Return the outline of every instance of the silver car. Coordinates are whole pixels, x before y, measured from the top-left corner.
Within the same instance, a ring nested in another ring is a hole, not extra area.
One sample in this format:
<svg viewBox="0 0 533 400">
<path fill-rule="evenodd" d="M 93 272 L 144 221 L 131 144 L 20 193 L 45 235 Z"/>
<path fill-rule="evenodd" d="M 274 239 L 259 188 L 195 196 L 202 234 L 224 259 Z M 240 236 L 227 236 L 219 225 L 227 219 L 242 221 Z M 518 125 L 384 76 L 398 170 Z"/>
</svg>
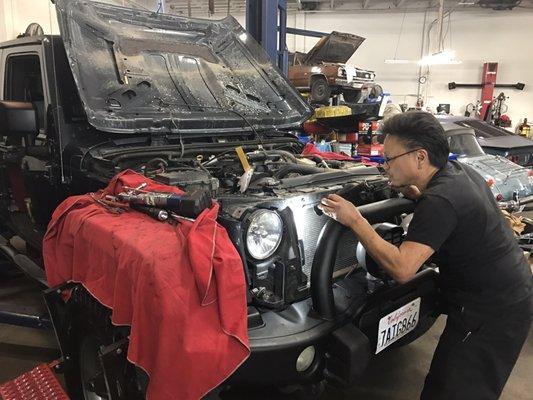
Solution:
<svg viewBox="0 0 533 400">
<path fill-rule="evenodd" d="M 529 200 L 533 200 L 533 181 L 532 170 L 516 164 L 504 157 L 486 154 L 481 147 L 476 139 L 474 129 L 458 125 L 443 118 L 438 118 L 445 130 L 448 142 L 450 147 L 450 151 L 456 155 L 458 161 L 474 168 L 486 181 L 491 188 L 496 200 L 500 202 L 515 201 L 519 201 L 524 202 Z"/>
</svg>

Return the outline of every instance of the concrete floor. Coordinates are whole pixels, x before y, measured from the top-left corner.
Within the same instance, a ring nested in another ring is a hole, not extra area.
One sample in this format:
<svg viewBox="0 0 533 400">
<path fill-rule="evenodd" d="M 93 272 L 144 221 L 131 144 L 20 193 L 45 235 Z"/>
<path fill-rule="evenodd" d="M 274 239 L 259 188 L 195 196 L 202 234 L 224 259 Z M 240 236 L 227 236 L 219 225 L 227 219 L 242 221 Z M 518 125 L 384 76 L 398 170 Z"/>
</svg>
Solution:
<svg viewBox="0 0 533 400">
<path fill-rule="evenodd" d="M 346 390 L 328 387 L 321 399 L 326 400 L 409 400 L 418 398 L 436 345 L 445 323 L 445 318 L 441 317 L 429 332 L 416 342 L 404 347 L 384 354 L 373 360 L 365 374 L 353 388 Z M 0 383 L 13 378 L 41 363 L 57 359 L 59 354 L 53 332 L 0 324 Z M 501 398 L 505 400 L 529 400 L 533 391 L 533 330 L 532 330 Z M 8 307 L 14 305 L 30 310 L 44 309 L 38 287 L 23 277 L 6 279 L 0 276 L 0 307 Z M 253 394 L 248 390 L 234 390 L 224 395 L 223 400 L 257 399 L 255 400 L 291 399 L 280 395 L 275 390 L 263 389 Z"/>
</svg>

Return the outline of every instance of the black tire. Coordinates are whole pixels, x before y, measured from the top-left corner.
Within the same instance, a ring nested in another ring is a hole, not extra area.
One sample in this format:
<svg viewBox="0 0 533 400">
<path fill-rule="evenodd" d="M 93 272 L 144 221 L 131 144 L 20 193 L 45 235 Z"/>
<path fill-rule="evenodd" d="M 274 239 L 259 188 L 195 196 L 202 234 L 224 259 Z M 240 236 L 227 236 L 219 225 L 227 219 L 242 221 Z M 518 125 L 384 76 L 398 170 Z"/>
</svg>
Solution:
<svg viewBox="0 0 533 400">
<path fill-rule="evenodd" d="M 359 100 L 361 96 L 361 91 L 359 90 L 346 90 L 342 92 L 344 100 L 347 103 L 357 103 Z"/>
<path fill-rule="evenodd" d="M 317 77 L 313 79 L 310 89 L 311 99 L 312 103 L 328 104 L 331 93 L 331 89 L 327 81 L 324 77 Z"/>
</svg>

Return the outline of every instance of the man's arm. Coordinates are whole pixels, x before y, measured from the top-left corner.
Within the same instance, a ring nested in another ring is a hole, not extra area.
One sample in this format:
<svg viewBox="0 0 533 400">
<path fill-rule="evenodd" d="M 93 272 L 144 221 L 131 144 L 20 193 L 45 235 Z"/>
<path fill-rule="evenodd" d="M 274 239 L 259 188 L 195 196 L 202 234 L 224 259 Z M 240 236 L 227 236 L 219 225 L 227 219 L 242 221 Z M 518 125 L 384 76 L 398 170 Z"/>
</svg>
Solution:
<svg viewBox="0 0 533 400">
<path fill-rule="evenodd" d="M 366 219 L 361 216 L 354 220 L 349 226 L 354 232 L 364 247 L 381 267 L 395 280 L 400 283 L 404 283 L 412 278 L 423 264 L 434 252 L 432 248 L 426 245 L 415 242 L 405 241 L 398 247 L 388 242 L 379 236 Z"/>
<path fill-rule="evenodd" d="M 390 275 L 397 281 L 401 283 L 405 282 L 412 278 L 425 261 L 435 252 L 432 246 L 415 241 L 405 241 L 398 247 L 386 241 L 379 236 L 365 218 L 363 217 L 355 206 L 338 195 L 330 195 L 322 200 L 321 207 L 325 213 L 331 216 L 341 223 L 352 229 L 365 248 L 379 265 Z"/>
</svg>

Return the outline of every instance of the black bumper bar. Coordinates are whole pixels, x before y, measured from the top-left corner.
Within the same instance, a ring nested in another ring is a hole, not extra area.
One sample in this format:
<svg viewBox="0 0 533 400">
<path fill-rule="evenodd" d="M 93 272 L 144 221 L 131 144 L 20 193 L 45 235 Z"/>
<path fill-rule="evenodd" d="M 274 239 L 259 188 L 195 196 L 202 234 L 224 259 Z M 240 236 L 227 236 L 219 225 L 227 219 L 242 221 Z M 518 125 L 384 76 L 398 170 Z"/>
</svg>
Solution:
<svg viewBox="0 0 533 400">
<path fill-rule="evenodd" d="M 324 319 L 330 320 L 335 317 L 335 305 L 332 287 L 333 283 L 333 275 L 337 248 L 342 234 L 347 228 L 336 221 L 332 219 L 325 224 L 316 247 L 316 251 L 312 265 L 310 287 L 314 310 Z M 357 208 L 370 224 L 389 221 L 390 219 L 403 213 L 409 213 L 414 210 L 415 204 L 413 201 L 403 198 L 393 198 L 361 206 Z"/>
</svg>

